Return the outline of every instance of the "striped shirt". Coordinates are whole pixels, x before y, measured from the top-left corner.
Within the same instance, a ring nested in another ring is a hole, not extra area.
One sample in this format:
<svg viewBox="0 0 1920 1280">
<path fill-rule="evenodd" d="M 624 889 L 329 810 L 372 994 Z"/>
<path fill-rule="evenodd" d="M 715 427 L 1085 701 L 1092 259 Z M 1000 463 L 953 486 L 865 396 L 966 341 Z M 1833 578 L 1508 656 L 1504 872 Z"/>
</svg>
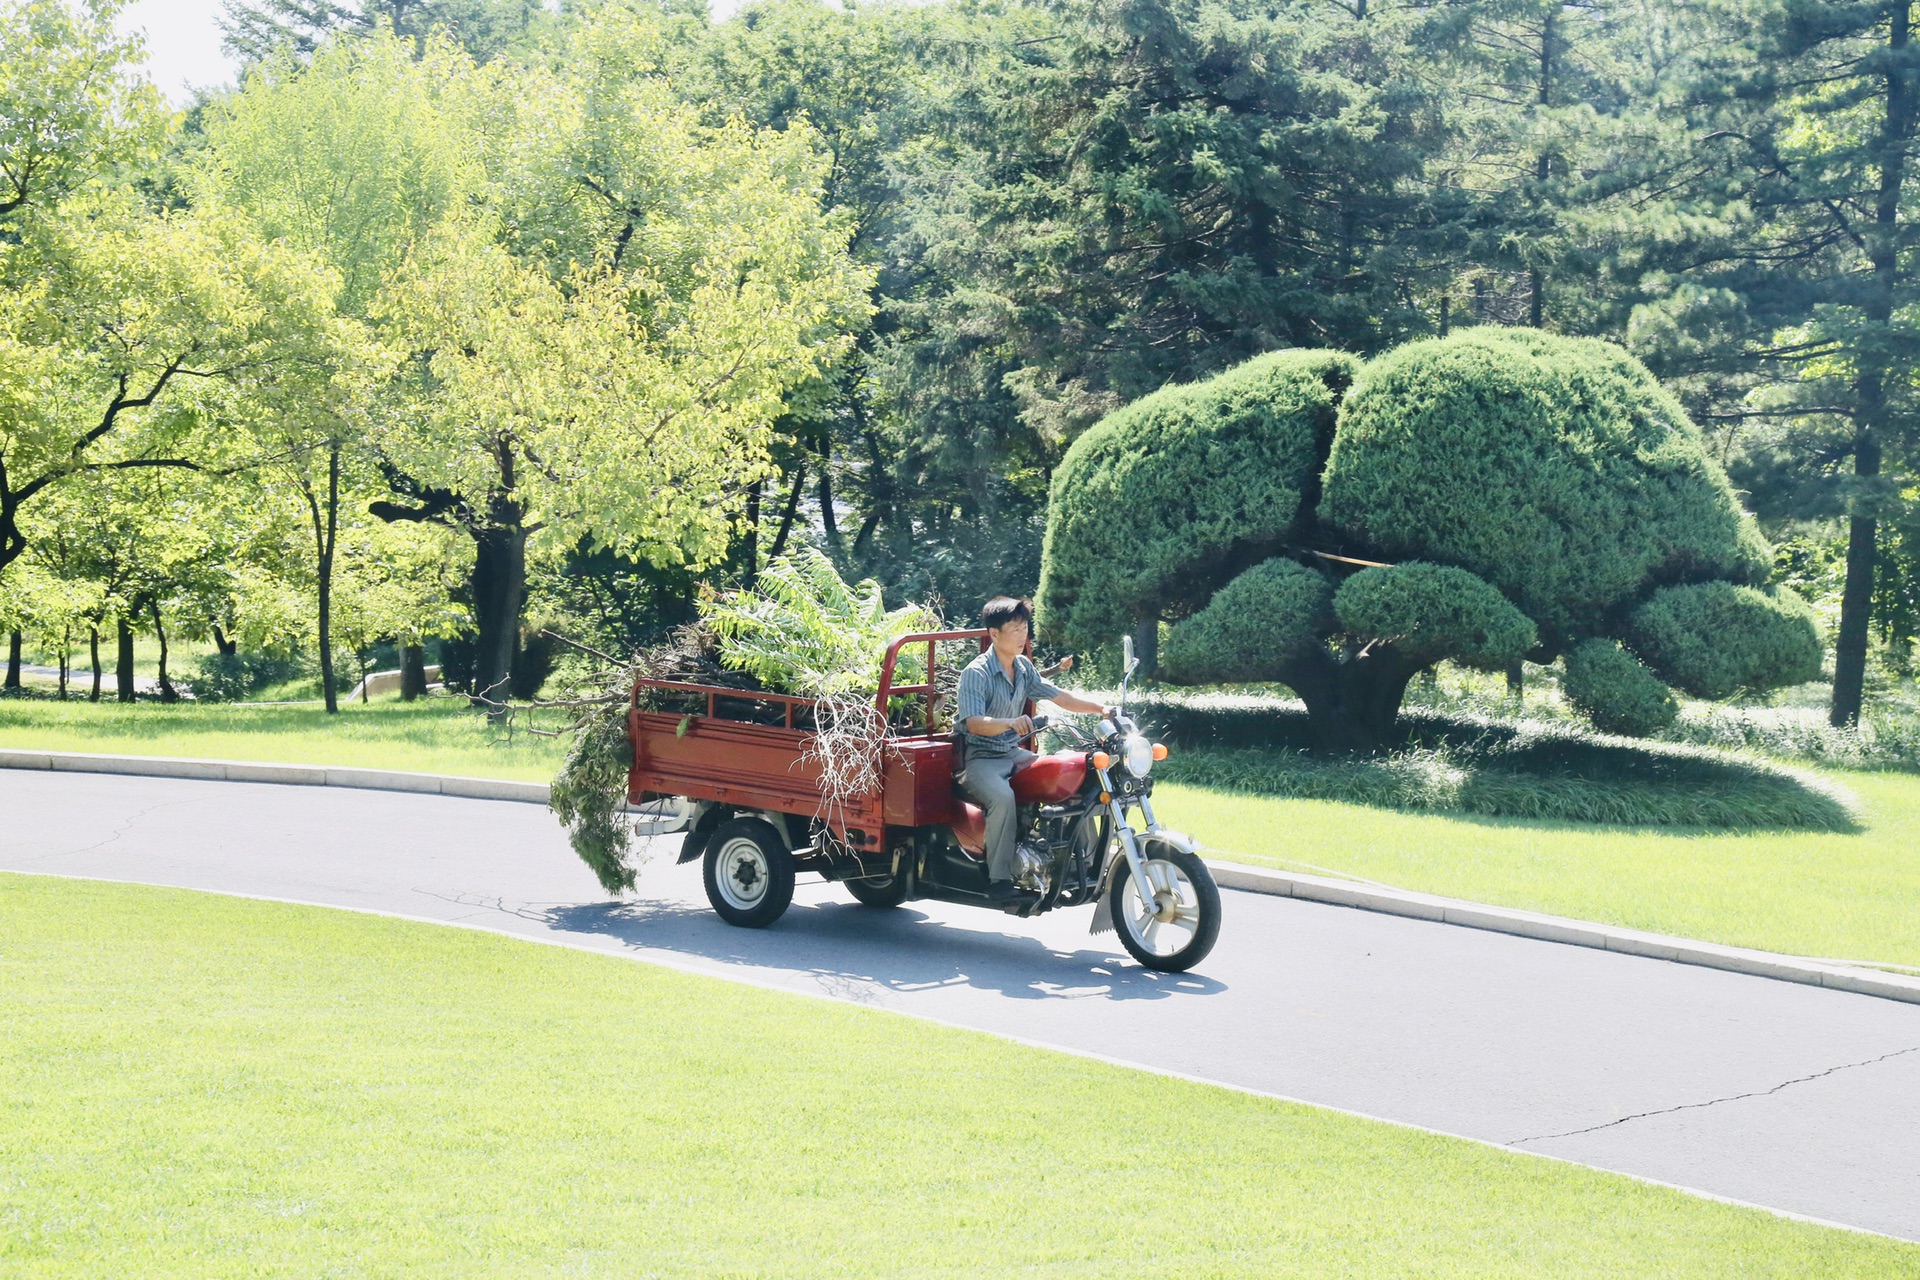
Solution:
<svg viewBox="0 0 1920 1280">
<path fill-rule="evenodd" d="M 989 648 L 962 670 L 957 687 L 957 720 L 962 730 L 973 716 L 1010 721 L 1025 713 L 1025 704 L 1030 700 L 1057 696 L 1062 691 L 1041 675 L 1030 659 L 1023 655 L 1015 657 L 1015 681 L 1010 681 L 996 654 Z M 964 732 L 967 758 L 1004 756 L 1018 745 L 1018 734 L 1010 728 L 997 735 L 985 736 Z"/>
</svg>

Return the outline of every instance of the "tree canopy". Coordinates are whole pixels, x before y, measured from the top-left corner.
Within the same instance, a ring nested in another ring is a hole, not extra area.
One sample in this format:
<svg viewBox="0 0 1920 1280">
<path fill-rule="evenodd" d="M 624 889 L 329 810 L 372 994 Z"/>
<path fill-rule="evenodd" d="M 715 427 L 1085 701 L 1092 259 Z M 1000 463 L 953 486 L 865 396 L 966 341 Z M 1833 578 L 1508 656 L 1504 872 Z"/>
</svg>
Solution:
<svg viewBox="0 0 1920 1280">
<path fill-rule="evenodd" d="M 160 618 L 57 603 L 122 600 L 83 570 L 62 522 L 128 477 L 211 504 L 205 558 L 242 548 L 218 626 L 224 648 L 243 617 L 327 667 L 342 645 L 440 643 L 455 681 L 537 683 L 532 620 L 620 647 L 690 617 L 700 584 L 747 587 L 771 557 L 816 547 L 842 572 L 965 614 L 989 594 L 1038 590 L 1049 615 L 1101 639 L 1164 617 L 1168 658 L 1195 667 L 1238 626 L 1227 587 L 1287 601 L 1341 652 L 1493 664 L 1519 633 L 1482 585 L 1527 619 L 1532 658 L 1562 655 L 1587 688 L 1752 689 L 1809 669 L 1795 583 L 1835 644 L 1834 720 L 1857 718 L 1869 658 L 1909 671 L 1915 622 L 1911 158 L 1917 66 L 1905 7 L 1876 3 L 1467 0 L 1439 7 L 1297 0 L 881 0 L 761 0 L 718 22 L 687 0 L 537 7 L 510 0 L 230 0 L 226 27 L 245 76 L 175 114 L 144 79 L 140 42 L 116 35 L 113 0 L 0 0 L 0 562 L 0 613 L 38 636 L 77 620 L 193 634 L 213 596 L 168 594 Z M 416 601 L 431 627 L 352 602 L 382 595 L 389 558 L 448 598 Z M 1691 643 L 1705 619 L 1769 658 L 1736 661 Z M 1248 664 L 1266 670 L 1298 637 L 1284 629 Z M 1238 425 L 1208 437 L 1214 395 Z"/>
</svg>

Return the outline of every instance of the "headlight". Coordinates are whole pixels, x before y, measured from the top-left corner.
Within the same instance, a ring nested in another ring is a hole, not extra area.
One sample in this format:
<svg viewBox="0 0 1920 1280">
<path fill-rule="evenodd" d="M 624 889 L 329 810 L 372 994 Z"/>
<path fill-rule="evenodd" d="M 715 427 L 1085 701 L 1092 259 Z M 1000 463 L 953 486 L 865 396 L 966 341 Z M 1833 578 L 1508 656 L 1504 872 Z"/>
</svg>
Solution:
<svg viewBox="0 0 1920 1280">
<path fill-rule="evenodd" d="M 1131 735 L 1124 740 L 1124 759 L 1127 770 L 1136 777 L 1144 778 L 1150 773 L 1154 760 L 1151 743 L 1143 736 Z"/>
</svg>

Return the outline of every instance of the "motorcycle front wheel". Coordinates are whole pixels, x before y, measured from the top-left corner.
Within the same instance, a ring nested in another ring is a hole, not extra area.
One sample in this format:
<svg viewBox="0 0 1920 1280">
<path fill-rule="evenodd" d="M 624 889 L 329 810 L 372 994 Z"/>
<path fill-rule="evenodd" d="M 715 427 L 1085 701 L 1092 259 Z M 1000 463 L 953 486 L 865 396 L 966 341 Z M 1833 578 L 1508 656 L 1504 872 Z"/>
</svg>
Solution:
<svg viewBox="0 0 1920 1280">
<path fill-rule="evenodd" d="M 1205 863 L 1196 854 L 1149 841 L 1142 849 L 1150 889 L 1151 906 L 1136 893 L 1130 863 L 1120 860 L 1110 888 L 1109 905 L 1119 938 L 1130 955 L 1144 967 L 1165 972 L 1184 972 L 1204 960 L 1219 936 L 1221 905 L 1219 891 Z"/>
</svg>

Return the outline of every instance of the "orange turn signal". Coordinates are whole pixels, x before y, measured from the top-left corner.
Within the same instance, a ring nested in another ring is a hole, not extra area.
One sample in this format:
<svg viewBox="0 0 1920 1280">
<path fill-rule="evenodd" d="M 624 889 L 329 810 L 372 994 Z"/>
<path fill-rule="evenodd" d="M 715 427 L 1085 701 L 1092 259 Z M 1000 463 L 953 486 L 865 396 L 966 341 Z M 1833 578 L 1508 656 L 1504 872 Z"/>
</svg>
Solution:
<svg viewBox="0 0 1920 1280">
<path fill-rule="evenodd" d="M 1112 798 L 1110 793 L 1106 792 L 1102 792 L 1100 796 L 1101 803 L 1110 803 Z"/>
<path fill-rule="evenodd" d="M 1092 757 L 1092 762 L 1095 768 L 1103 771 L 1109 768 L 1111 764 L 1111 756 L 1105 752 L 1095 752 Z"/>
<path fill-rule="evenodd" d="M 1164 743 L 1155 743 L 1152 747 L 1152 758 L 1156 761 L 1161 761 L 1167 758 L 1169 753 L 1168 748 Z"/>
</svg>

